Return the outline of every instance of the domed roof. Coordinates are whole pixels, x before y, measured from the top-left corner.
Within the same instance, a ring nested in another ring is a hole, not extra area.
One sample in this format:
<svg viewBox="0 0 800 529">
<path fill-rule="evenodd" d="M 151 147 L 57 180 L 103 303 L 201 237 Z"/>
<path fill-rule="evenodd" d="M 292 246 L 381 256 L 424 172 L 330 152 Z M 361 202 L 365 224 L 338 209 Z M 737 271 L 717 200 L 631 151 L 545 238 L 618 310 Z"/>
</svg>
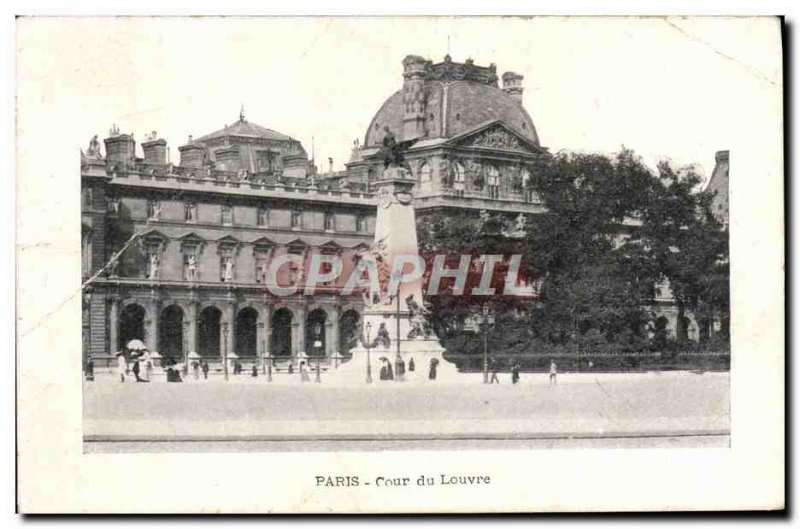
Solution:
<svg viewBox="0 0 800 529">
<path fill-rule="evenodd" d="M 450 138 L 490 120 L 499 120 L 538 146 L 539 140 L 533 121 L 528 113 L 517 99 L 494 84 L 470 79 L 452 81 L 427 78 L 424 82 L 425 98 L 425 138 Z M 387 99 L 373 118 L 365 136 L 365 146 L 370 147 L 380 145 L 384 135 L 384 126 L 388 126 L 400 141 L 404 140 L 403 135 L 403 120 L 405 108 L 403 97 L 403 90 L 399 90 Z"/>
<path fill-rule="evenodd" d="M 239 120 L 233 124 L 199 138 L 194 141 L 199 142 L 203 142 L 218 138 L 231 136 L 257 138 L 282 141 L 297 141 L 289 136 L 248 121 L 242 115 Z"/>
</svg>

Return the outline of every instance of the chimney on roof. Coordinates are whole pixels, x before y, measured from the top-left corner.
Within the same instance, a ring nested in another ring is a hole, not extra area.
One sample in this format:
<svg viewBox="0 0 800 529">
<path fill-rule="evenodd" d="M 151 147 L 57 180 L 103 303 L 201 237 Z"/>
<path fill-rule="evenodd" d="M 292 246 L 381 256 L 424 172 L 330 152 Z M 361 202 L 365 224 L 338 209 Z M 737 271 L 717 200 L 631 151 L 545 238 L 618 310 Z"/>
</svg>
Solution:
<svg viewBox="0 0 800 529">
<path fill-rule="evenodd" d="M 522 104 L 522 99 L 523 89 L 522 84 L 523 76 L 514 72 L 505 72 L 502 76 L 503 86 L 502 90 L 505 92 L 519 103 Z"/>
<path fill-rule="evenodd" d="M 153 133 L 147 137 L 146 141 L 142 143 L 142 147 L 144 154 L 144 163 L 150 165 L 167 165 L 167 144 L 166 140 L 162 138 L 158 138 L 156 133 L 154 130 Z"/>
<path fill-rule="evenodd" d="M 104 140 L 106 151 L 106 160 L 109 162 L 123 162 L 133 160 L 135 156 L 135 142 L 132 135 L 128 134 L 119 134 L 116 124 L 112 130 L 112 135 Z"/>
</svg>

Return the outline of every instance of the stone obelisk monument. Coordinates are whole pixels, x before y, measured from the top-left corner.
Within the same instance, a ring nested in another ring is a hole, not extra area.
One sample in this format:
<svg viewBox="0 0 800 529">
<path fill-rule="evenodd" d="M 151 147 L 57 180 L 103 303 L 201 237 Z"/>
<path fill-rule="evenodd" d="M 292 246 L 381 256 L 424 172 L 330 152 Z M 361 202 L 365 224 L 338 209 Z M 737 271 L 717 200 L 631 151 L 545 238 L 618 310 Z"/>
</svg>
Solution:
<svg viewBox="0 0 800 529">
<path fill-rule="evenodd" d="M 411 263 L 419 261 L 415 214 L 412 191 L 414 184 L 410 171 L 392 164 L 384 170 L 383 177 L 374 183 L 378 200 L 374 242 L 370 252 L 377 262 L 378 275 L 380 279 L 380 292 L 370 292 L 363 314 L 361 330 L 363 340 L 352 350 L 353 358 L 339 369 L 340 375 L 354 381 L 366 382 L 368 370 L 374 383 L 382 383 L 380 371 L 385 359 L 395 368 L 398 353 L 405 365 L 404 381 L 433 383 L 446 381 L 458 375 L 455 366 L 442 358 L 443 348 L 427 322 L 422 290 L 422 267 Z M 420 279 L 406 282 L 400 280 L 398 270 L 408 278 L 416 265 L 418 267 Z M 400 268 L 397 262 L 406 263 Z M 436 378 L 431 378 L 433 370 Z"/>
</svg>

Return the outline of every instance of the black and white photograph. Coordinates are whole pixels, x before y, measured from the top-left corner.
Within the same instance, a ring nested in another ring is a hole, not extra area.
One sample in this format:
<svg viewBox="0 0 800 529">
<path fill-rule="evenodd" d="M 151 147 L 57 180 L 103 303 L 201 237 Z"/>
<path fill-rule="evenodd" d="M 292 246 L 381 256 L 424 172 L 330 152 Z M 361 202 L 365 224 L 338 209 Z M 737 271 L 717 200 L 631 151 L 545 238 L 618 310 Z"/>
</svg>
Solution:
<svg viewBox="0 0 800 529">
<path fill-rule="evenodd" d="M 731 395 L 738 362 L 755 360 L 777 383 L 761 397 L 781 396 L 783 291 L 765 283 L 761 297 L 736 294 L 749 261 L 761 257 L 782 276 L 782 82 L 781 19 L 765 17 L 208 17 L 24 17 L 17 19 L 17 138 L 20 145 L 18 171 L 32 176 L 18 191 L 18 236 L 32 245 L 16 296 L 27 303 L 17 324 L 20 422 L 40 398 L 65 411 L 75 465 L 149 461 L 148 478 L 207 479 L 202 460 L 228 467 L 219 479 L 247 472 L 248 462 L 283 461 L 268 474 L 276 479 L 292 460 L 309 464 L 291 475 L 313 500 L 236 497 L 200 508 L 234 512 L 411 512 L 440 509 L 418 501 L 382 504 L 374 495 L 469 491 L 452 510 L 652 510 L 726 507 L 724 492 L 708 504 L 688 498 L 664 505 L 664 497 L 583 500 L 541 496 L 542 505 L 469 500 L 505 482 L 513 466 L 585 458 L 601 464 L 624 456 L 674 459 L 676 473 L 687 457 L 719 466 L 738 446 L 734 415 L 757 405 Z M 141 503 L 106 492 L 91 498 L 102 512 L 140 511 Z M 21 429 L 29 457 L 57 428 L 39 422 Z M 760 245 L 744 241 L 764 210 L 779 219 Z M 56 175 L 36 171 L 49 148 L 72 157 Z M 153 512 L 197 512 L 188 488 L 184 498 L 160 502 Z M 753 175 L 747 144 L 767 144 L 762 173 Z M 50 375 L 70 381 L 69 399 L 48 391 Z M 392 467 L 348 465 L 347 457 L 392 460 Z M 370 500 L 335 502 L 330 495 L 369 491 Z M 337 458 L 341 467 L 311 464 L 317 456 Z M 752 310 L 764 320 L 742 320 L 739 310 Z M 765 187 L 760 198 L 749 190 L 760 180 Z M 47 292 L 47 303 L 32 303 L 38 292 Z M 571 460 L 564 479 L 577 479 Z M 58 100 L 60 115 L 46 112 Z M 783 457 L 769 448 L 762 458 Z M 749 202 L 753 215 L 736 207 Z"/>
</svg>

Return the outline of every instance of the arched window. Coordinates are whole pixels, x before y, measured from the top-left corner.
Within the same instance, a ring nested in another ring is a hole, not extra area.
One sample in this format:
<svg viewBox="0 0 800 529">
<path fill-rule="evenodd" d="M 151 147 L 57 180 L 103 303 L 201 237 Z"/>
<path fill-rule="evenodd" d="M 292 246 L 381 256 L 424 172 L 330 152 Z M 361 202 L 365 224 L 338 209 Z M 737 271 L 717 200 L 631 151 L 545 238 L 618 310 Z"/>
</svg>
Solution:
<svg viewBox="0 0 800 529">
<path fill-rule="evenodd" d="M 91 232 L 87 230 L 83 235 L 82 242 L 82 272 L 84 276 L 90 275 L 92 267 L 91 265 L 92 257 L 92 243 Z"/>
</svg>

